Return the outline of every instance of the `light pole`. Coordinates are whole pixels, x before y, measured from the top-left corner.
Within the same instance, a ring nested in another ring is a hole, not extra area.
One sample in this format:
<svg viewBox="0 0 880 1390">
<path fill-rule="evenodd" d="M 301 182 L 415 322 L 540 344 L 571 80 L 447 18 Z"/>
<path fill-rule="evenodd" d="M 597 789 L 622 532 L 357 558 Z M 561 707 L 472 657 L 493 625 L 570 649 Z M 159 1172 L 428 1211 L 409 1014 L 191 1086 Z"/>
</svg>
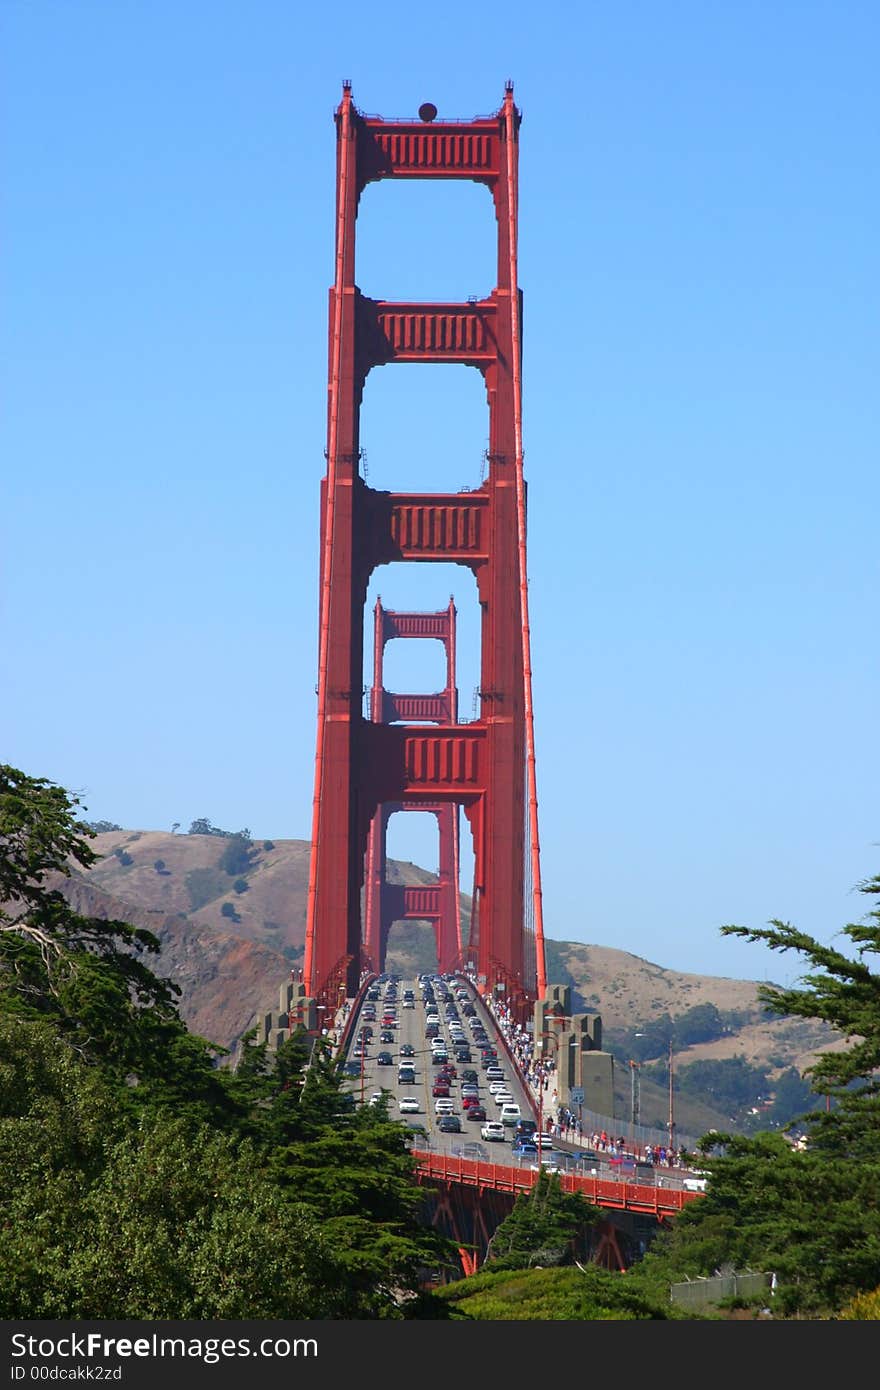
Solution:
<svg viewBox="0 0 880 1390">
<path fill-rule="evenodd" d="M 668 1129 L 669 1133 L 668 1144 L 668 1153 L 674 1153 L 675 1135 L 674 1101 L 673 1043 L 671 1036 L 668 1046 L 668 1076 L 669 1100 Z"/>
<path fill-rule="evenodd" d="M 640 1104 L 640 1063 L 630 1058 L 628 1065 L 631 1070 L 631 1122 L 634 1130 L 639 1120 Z"/>
</svg>

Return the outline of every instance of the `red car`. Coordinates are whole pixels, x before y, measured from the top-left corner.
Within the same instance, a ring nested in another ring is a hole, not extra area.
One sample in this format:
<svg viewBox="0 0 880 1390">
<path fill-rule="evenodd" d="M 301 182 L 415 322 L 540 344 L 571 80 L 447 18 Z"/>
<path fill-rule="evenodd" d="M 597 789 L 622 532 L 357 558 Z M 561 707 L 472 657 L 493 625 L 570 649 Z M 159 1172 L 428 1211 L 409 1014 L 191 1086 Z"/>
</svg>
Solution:
<svg viewBox="0 0 880 1390">
<path fill-rule="evenodd" d="M 449 1097 L 450 1094 L 449 1084 L 439 1079 L 432 1088 L 432 1095 L 435 1097 Z"/>
<path fill-rule="evenodd" d="M 480 1103 L 465 1107 L 465 1118 L 471 1120 L 486 1121 L 486 1112 L 484 1107 Z"/>
<path fill-rule="evenodd" d="M 475 1107 L 480 1107 L 480 1102 L 479 1097 L 467 1095 L 462 1098 L 462 1107 L 465 1111 Z"/>
</svg>

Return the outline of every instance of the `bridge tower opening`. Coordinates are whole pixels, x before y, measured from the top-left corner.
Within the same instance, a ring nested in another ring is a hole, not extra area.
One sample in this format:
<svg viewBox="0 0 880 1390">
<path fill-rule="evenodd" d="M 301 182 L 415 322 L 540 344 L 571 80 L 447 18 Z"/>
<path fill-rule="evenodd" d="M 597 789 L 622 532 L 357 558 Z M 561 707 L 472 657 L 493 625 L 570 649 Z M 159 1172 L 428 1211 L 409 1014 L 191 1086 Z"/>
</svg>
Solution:
<svg viewBox="0 0 880 1390">
<path fill-rule="evenodd" d="M 518 141 L 521 117 L 508 82 L 502 107 L 491 117 L 440 120 L 432 103 L 424 103 L 417 119 L 391 120 L 358 112 L 347 82 L 336 115 L 337 151 L 335 277 L 330 294 L 327 467 L 321 490 L 320 599 L 317 734 L 304 971 L 308 993 L 323 1001 L 336 1000 L 340 986 L 355 994 L 363 966 L 381 949 L 381 910 L 370 916 L 376 883 L 367 872 L 364 934 L 361 903 L 369 844 L 382 845 L 386 808 L 420 809 L 437 814 L 442 843 L 452 846 L 461 809 L 473 836 L 474 884 L 471 930 L 464 961 L 485 991 L 503 985 L 512 1004 L 523 1014 L 546 987 L 541 895 L 526 556 L 526 503 L 522 444 L 521 299 L 517 276 Z M 377 566 L 395 561 L 456 563 L 468 567 L 476 578 L 481 613 L 479 715 L 467 724 L 455 717 L 427 724 L 402 712 L 401 720 L 365 718 L 362 710 L 364 609 L 369 576 Z M 361 295 L 355 280 L 356 218 L 363 188 L 378 179 L 470 179 L 490 189 L 497 228 L 497 283 L 487 298 L 443 303 L 382 301 Z M 367 375 L 374 367 L 395 363 L 450 363 L 476 368 L 484 382 L 489 418 L 486 478 L 477 490 L 454 492 L 377 491 L 368 487 L 360 472 L 360 408 Z"/>
<path fill-rule="evenodd" d="M 459 804 L 449 800 L 428 801 L 408 797 L 400 801 L 379 805 L 372 819 L 368 837 L 365 875 L 363 965 L 373 971 L 384 971 L 389 931 L 395 921 L 429 921 L 434 928 L 439 969 L 443 974 L 462 967 L 459 855 Z M 458 700 L 455 659 L 456 608 L 451 596 L 447 609 L 439 612 L 402 612 L 385 609 L 378 598 L 374 610 L 373 683 L 370 694 L 370 720 L 375 723 L 430 723 L 447 728 L 458 724 Z M 386 842 L 389 817 L 401 810 L 435 814 L 439 833 L 438 883 L 417 886 L 389 883 L 386 876 Z M 384 687 L 384 657 L 386 644 L 393 639 L 437 640 L 442 643 L 446 659 L 445 687 L 436 693 L 392 693 Z"/>
</svg>

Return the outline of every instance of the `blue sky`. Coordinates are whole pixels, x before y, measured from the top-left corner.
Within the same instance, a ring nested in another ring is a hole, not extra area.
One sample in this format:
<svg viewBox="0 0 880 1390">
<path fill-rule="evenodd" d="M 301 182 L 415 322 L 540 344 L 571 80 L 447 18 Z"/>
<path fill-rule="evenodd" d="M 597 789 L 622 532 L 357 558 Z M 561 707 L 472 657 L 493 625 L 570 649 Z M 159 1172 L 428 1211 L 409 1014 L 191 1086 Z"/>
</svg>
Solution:
<svg viewBox="0 0 880 1390">
<path fill-rule="evenodd" d="M 433 100 L 442 118 L 495 111 L 510 77 L 522 112 L 520 278 L 524 293 L 524 432 L 529 499 L 529 566 L 546 934 L 621 948 L 671 968 L 745 978 L 793 979 L 803 963 L 718 936 L 720 924 L 785 918 L 825 940 L 868 907 L 852 886 L 878 869 L 877 467 L 879 10 L 874 3 L 634 3 L 441 9 L 408 5 L 309 7 L 273 0 L 4 0 L 2 7 L 2 210 L 3 480 L 0 507 L 0 759 L 81 791 L 90 817 L 155 830 L 201 817 L 262 836 L 308 838 L 314 757 L 319 483 L 324 469 L 328 287 L 333 277 L 334 110 L 347 77 L 360 110 L 400 117 Z M 359 217 L 358 284 L 374 297 L 458 299 L 492 290 L 495 224 L 485 188 L 428 184 L 368 187 Z M 468 368 L 395 368 L 370 374 L 362 415 L 369 484 L 380 488 L 477 486 L 488 424 L 479 375 Z M 459 610 L 461 709 L 468 715 L 478 678 L 474 580 L 456 567 L 396 566 L 377 573 L 370 591 L 390 607 L 443 608 L 453 592 Z M 439 686 L 439 658 L 407 646 L 388 655 L 389 687 Z M 391 853 L 435 867 L 432 816 L 392 821 Z"/>
</svg>

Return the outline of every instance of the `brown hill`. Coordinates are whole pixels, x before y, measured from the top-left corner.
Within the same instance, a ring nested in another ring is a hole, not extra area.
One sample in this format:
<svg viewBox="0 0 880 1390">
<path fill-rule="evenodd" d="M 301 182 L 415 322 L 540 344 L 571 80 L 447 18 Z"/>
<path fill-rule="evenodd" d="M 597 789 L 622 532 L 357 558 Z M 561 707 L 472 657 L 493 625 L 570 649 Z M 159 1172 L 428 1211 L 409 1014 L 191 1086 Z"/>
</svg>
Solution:
<svg viewBox="0 0 880 1390">
<path fill-rule="evenodd" d="M 153 930 L 163 944 L 158 972 L 175 980 L 182 988 L 181 1011 L 191 1029 L 230 1049 L 262 1013 L 276 1006 L 279 987 L 303 961 L 309 846 L 301 840 L 257 841 L 248 846 L 219 834 L 189 835 L 147 831 L 115 831 L 98 834 L 92 845 L 102 857 L 89 873 L 76 872 L 61 886 L 80 910 L 94 916 L 122 918 Z M 599 1011 L 607 1039 L 667 1012 L 674 1018 L 705 1002 L 737 1017 L 736 1027 L 720 1039 L 684 1050 L 675 1058 L 679 1067 L 700 1059 L 743 1058 L 776 1074 L 792 1065 L 802 1072 L 820 1050 L 840 1045 L 826 1027 L 797 1019 L 768 1019 L 757 1003 L 758 982 L 679 973 L 611 947 L 553 940 L 548 943 L 548 973 L 553 981 L 572 984 L 576 1006 Z M 436 966 L 431 928 L 426 924 L 400 923 L 391 931 L 388 966 L 406 977 Z M 403 883 L 430 883 L 434 876 L 414 865 L 391 861 L 388 875 Z M 642 1116 L 664 1105 L 662 1087 L 642 1086 Z M 719 1117 L 709 1110 L 692 1118 L 698 1130 L 718 1124 Z M 629 1073 L 621 1066 L 620 1086 L 629 1087 Z M 621 1114 L 626 1114 L 626 1095 L 621 1095 Z M 469 902 L 463 899 L 466 922 Z"/>
</svg>

